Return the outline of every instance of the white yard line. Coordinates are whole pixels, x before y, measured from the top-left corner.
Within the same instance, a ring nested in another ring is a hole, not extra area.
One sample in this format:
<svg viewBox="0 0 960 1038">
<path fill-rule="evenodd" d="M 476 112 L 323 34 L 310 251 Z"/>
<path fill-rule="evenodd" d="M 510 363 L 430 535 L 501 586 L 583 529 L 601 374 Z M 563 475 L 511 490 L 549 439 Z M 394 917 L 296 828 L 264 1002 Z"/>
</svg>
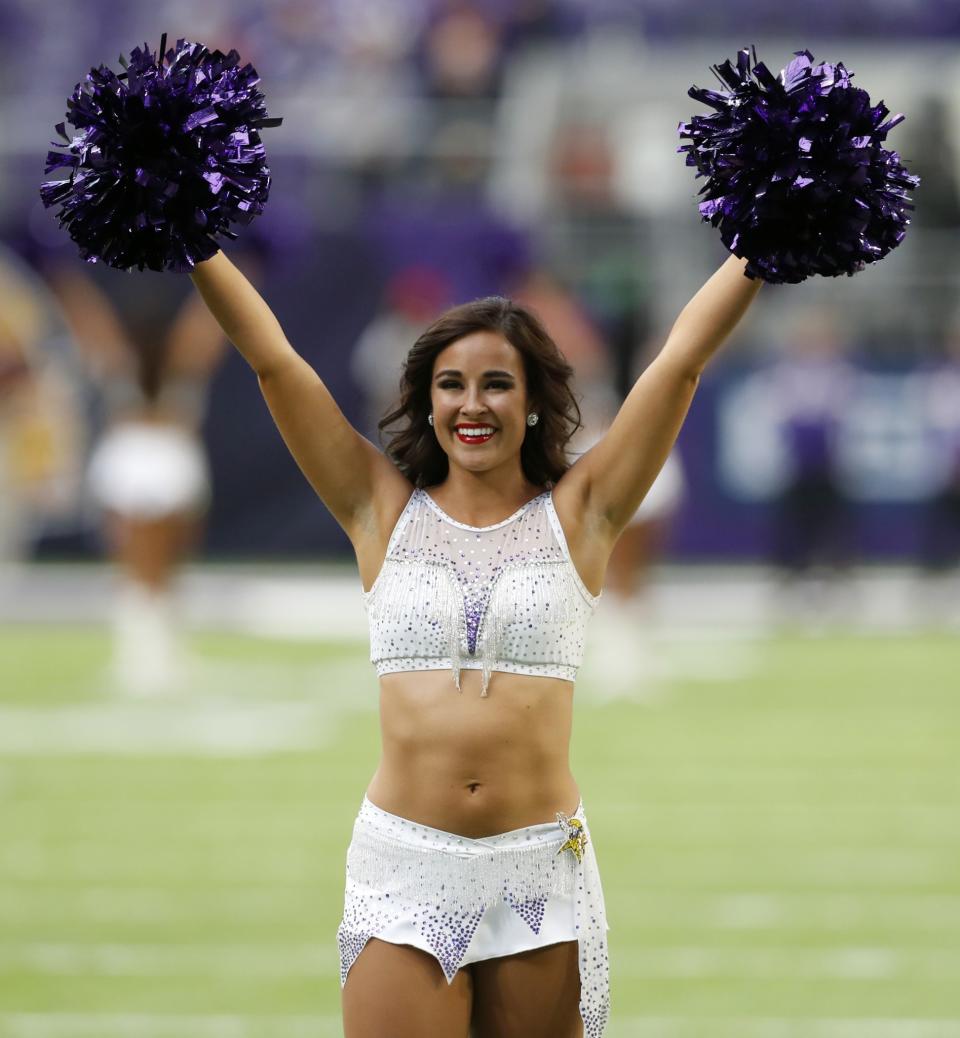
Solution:
<svg viewBox="0 0 960 1038">
<path fill-rule="evenodd" d="M 792 617 L 815 628 L 827 607 L 846 628 L 867 631 L 915 630 L 927 627 L 956 630 L 960 625 L 960 580 L 955 575 L 926 581 L 909 565 L 870 565 L 857 568 L 822 601 L 804 602 L 802 593 L 778 594 L 777 581 L 763 565 L 659 564 L 653 569 L 646 599 L 635 604 L 655 623 L 767 629 L 774 622 Z M 187 566 L 178 587 L 184 620 L 192 629 L 216 629 L 302 640 L 327 638 L 364 639 L 367 633 L 356 564 L 346 558 L 342 563 L 221 565 L 197 563 Z M 0 622 L 67 623 L 105 622 L 110 616 L 115 586 L 114 572 L 102 564 L 0 566 Z"/>
<path fill-rule="evenodd" d="M 215 979 L 243 979 L 247 984 L 279 978 L 318 978 L 332 973 L 337 956 L 333 934 L 326 943 L 229 944 L 103 943 L 87 942 L 65 943 L 39 942 L 7 943 L 0 945 L 0 975 L 103 977 L 185 977 Z M 616 954 L 616 973 L 625 980 L 644 981 L 665 979 L 788 980 L 866 980 L 940 984 L 960 977 L 960 952 L 946 948 L 920 949 L 852 945 L 826 948 L 771 946 L 750 949 L 667 946 L 647 950 L 623 949 Z"/>
<path fill-rule="evenodd" d="M 618 950 L 614 969 L 621 978 L 642 981 L 659 979 L 790 980 L 869 980 L 920 983 L 942 983 L 954 981 L 960 974 L 960 952 L 943 948 L 927 949 L 909 949 L 880 946 L 844 946 L 829 948 L 790 947 L 726 948 L 680 947 L 675 946 L 642 950 L 631 948 Z"/>
<path fill-rule="evenodd" d="M 294 749 L 307 749 L 322 744 L 322 725 L 327 713 L 326 709 L 301 702 L 246 704 L 239 702 L 220 706 L 176 703 L 96 704 L 41 709 L 19 708 L 0 708 L 0 756 L 45 756 L 77 753 L 128 756 L 159 754 L 214 756 L 247 756 Z"/>
<path fill-rule="evenodd" d="M 127 1013 L 0 1013 L 0 1038 L 186 1038 L 343 1038 L 341 1015 L 285 1016 L 259 1016 Z M 787 1038 L 959 1038 L 960 1019 L 893 1018 L 812 1018 L 619 1016 L 614 1012 L 604 1038 Z"/>
<path fill-rule="evenodd" d="M 0 758 L 57 756 L 63 754 L 226 756 L 254 756 L 285 751 L 301 751 L 327 745 L 335 738 L 341 717 L 351 711 L 375 711 L 377 702 L 376 675 L 363 656 L 341 658 L 313 668 L 282 665 L 190 662 L 186 687 L 175 694 L 147 699 L 122 698 L 116 693 L 87 702 L 41 708 L 8 706 L 0 708 Z"/>
<path fill-rule="evenodd" d="M 862 890 L 855 893 L 835 892 L 808 892 L 776 894 L 742 892 L 712 897 L 692 895 L 687 898 L 687 917 L 690 923 L 705 922 L 721 929 L 760 930 L 799 927 L 830 931 L 861 930 L 866 927 L 925 932 L 945 931 L 955 937 L 960 931 L 960 896 L 933 894 Z M 666 907 L 661 918 L 683 926 L 684 908 L 678 904 L 680 915 Z"/>
<path fill-rule="evenodd" d="M 29 973 L 35 975 L 93 977 L 202 977 L 208 979 L 242 979 L 249 984 L 261 979 L 272 982 L 278 977 L 317 978 L 329 972 L 336 961 L 336 941 L 332 934 L 328 945 L 283 943 L 275 946 L 189 943 L 185 944 L 55 943 L 29 942 L 0 945 L 0 975 Z"/>
<path fill-rule="evenodd" d="M 833 933 L 877 927 L 899 933 L 948 934 L 953 941 L 960 930 L 960 896 L 880 891 L 769 894 L 764 892 L 716 893 L 634 890 L 627 921 L 631 927 L 712 930 L 772 930 L 813 929 Z M 73 882 L 54 891 L 28 877 L 21 883 L 8 878 L 0 888 L 0 916 L 9 923 L 66 919 L 78 925 L 116 921 L 143 924 L 225 919 L 245 922 L 292 917 L 301 918 L 307 904 L 319 904 L 325 890 L 267 882 L 231 884 L 230 888 L 182 889 L 176 887 Z M 621 906 L 618 919 L 627 918 Z"/>
<path fill-rule="evenodd" d="M 94 923 L 117 922 L 140 925 L 162 924 L 167 925 L 216 920 L 239 922 L 291 920 L 301 921 L 309 905 L 319 905 L 323 891 L 274 883 L 231 885 L 230 889 L 184 889 L 169 887 L 74 885 L 51 891 L 47 885 L 17 884 L 8 880 L 0 890 L 0 916 L 9 926 L 16 922 L 35 923 L 70 920 L 82 926 Z"/>
<path fill-rule="evenodd" d="M 0 1038 L 343 1038 L 341 1015 L 311 1016 L 246 1016 L 186 1014 L 114 1013 L 16 1013 L 0 1014 Z"/>
<path fill-rule="evenodd" d="M 619 1019 L 614 1015 L 604 1038 L 960 1038 L 960 1019 L 884 1018 L 852 1018 L 836 1019 L 814 1018 L 732 1018 L 704 1017 L 700 1019 L 672 1017 L 638 1017 Z"/>
</svg>

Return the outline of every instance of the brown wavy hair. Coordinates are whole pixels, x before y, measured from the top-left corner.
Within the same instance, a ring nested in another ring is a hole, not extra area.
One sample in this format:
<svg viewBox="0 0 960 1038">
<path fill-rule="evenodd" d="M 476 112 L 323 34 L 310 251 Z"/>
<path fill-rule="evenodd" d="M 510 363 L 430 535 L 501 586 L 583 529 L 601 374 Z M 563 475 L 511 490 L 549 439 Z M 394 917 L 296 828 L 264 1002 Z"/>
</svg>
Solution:
<svg viewBox="0 0 960 1038">
<path fill-rule="evenodd" d="M 537 424 L 528 428 L 521 449 L 521 464 L 525 476 L 533 485 L 552 488 L 570 465 L 565 446 L 582 425 L 582 415 L 570 385 L 574 372 L 534 312 L 506 298 L 491 296 L 451 308 L 439 316 L 418 338 L 407 354 L 399 384 L 399 406 L 378 422 L 378 436 L 383 447 L 383 430 L 405 419 L 405 426 L 391 436 L 384 452 L 416 487 L 431 487 L 446 480 L 450 463 L 427 420 L 431 408 L 430 388 L 435 357 L 450 344 L 479 330 L 500 333 L 522 356 L 529 399 L 540 416 Z"/>
</svg>

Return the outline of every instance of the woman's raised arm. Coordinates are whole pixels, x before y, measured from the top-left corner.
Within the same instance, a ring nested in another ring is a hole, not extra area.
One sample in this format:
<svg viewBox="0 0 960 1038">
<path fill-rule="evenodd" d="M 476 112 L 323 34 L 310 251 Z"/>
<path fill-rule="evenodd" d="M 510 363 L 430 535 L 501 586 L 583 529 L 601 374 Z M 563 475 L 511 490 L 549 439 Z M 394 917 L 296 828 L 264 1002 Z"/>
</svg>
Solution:
<svg viewBox="0 0 960 1038">
<path fill-rule="evenodd" d="M 274 314 L 247 278 L 221 250 L 209 259 L 198 263 L 189 276 L 225 334 L 259 376 L 269 375 L 279 366 L 289 363 L 295 354 Z"/>
<path fill-rule="evenodd" d="M 248 279 L 221 251 L 196 266 L 190 277 L 222 329 L 256 373 L 263 396 L 288 449 L 321 500 L 354 543 L 358 533 L 371 527 L 373 503 L 378 488 L 402 478 L 392 462 L 349 423 L 318 375 L 288 341 L 276 317 Z"/>
</svg>

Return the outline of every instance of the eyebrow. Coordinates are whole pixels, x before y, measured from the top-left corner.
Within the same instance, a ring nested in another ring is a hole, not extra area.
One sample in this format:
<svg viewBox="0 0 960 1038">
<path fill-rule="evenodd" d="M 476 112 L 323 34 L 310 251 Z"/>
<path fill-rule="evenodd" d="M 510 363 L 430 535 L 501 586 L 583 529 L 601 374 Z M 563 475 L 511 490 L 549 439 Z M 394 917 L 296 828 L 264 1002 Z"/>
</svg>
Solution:
<svg viewBox="0 0 960 1038">
<path fill-rule="evenodd" d="M 514 379 L 514 377 L 510 372 L 501 370 L 489 370 L 483 373 L 483 377 L 490 377 L 494 376 Z M 435 376 L 435 380 L 441 377 L 450 375 L 460 377 L 462 377 L 462 371 L 451 369 L 444 369 Z"/>
</svg>

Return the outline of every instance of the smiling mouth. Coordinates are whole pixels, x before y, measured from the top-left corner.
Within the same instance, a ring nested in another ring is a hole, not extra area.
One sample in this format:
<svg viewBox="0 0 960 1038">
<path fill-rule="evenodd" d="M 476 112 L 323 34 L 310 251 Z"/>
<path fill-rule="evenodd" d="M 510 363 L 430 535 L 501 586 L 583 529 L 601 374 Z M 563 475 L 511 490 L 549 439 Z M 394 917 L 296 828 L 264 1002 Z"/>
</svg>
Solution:
<svg viewBox="0 0 960 1038">
<path fill-rule="evenodd" d="M 459 429 L 455 430 L 458 439 L 465 444 L 476 445 L 486 443 L 495 435 L 496 431 L 480 436 L 474 435 L 465 435 Z"/>
</svg>

